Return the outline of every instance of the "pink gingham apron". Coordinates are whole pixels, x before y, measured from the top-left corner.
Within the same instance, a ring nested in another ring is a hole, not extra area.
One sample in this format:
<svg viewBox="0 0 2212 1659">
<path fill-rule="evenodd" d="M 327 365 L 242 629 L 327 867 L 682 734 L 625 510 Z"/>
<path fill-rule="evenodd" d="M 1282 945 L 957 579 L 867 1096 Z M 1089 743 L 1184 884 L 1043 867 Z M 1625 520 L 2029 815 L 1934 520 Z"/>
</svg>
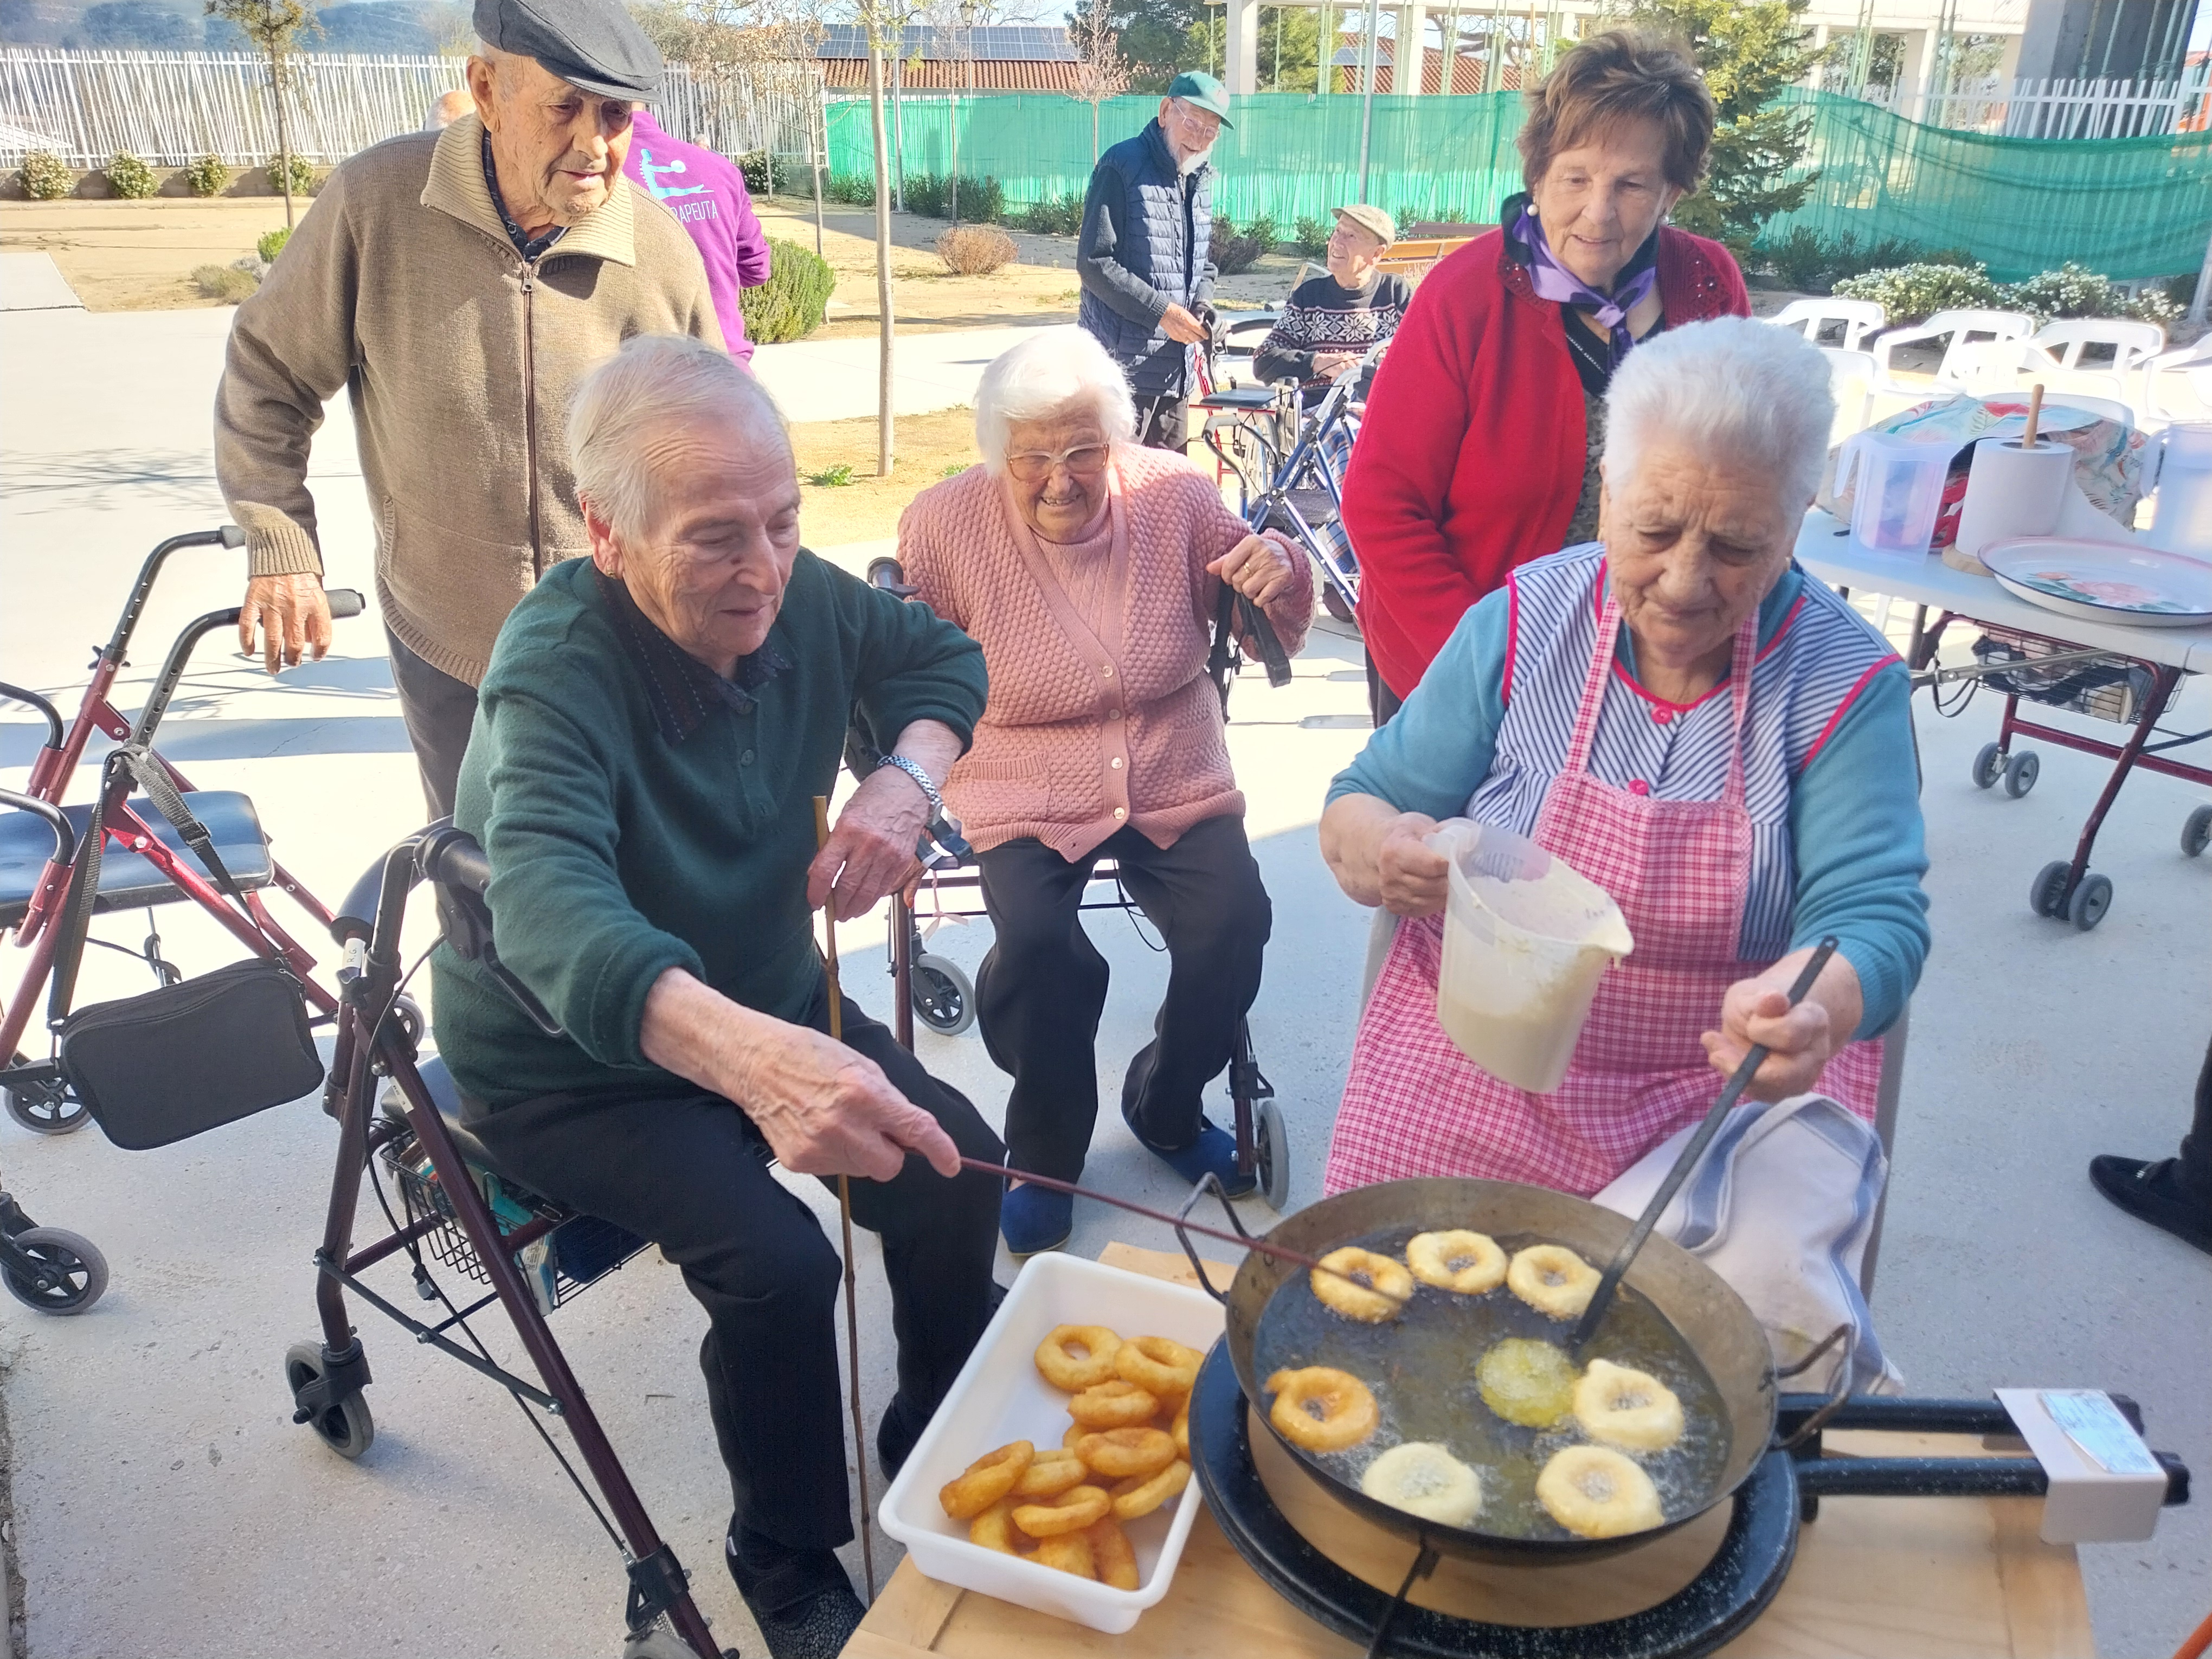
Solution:
<svg viewBox="0 0 2212 1659">
<path fill-rule="evenodd" d="M 1753 825 L 1745 804 L 1744 733 L 1759 627 L 1756 610 L 1735 636 L 1730 677 L 1733 729 L 1727 781 L 1717 801 L 1662 799 L 1595 778 L 1588 766 L 1615 652 L 1621 611 L 1608 591 L 1567 755 L 1546 794 L 1533 839 L 1613 896 L 1636 939 L 1633 954 L 1605 974 L 1563 1085 L 1541 1097 L 1514 1087 L 1472 1064 L 1443 1032 L 1435 1013 L 1443 927 L 1440 915 L 1402 921 L 1361 1023 L 1325 1174 L 1325 1192 L 1420 1175 L 1472 1176 L 1528 1182 L 1588 1197 L 1708 1109 L 1722 1085 L 1698 1039 L 1718 1026 L 1727 988 L 1768 966 L 1737 957 L 1738 935 L 1751 878 Z M 1871 1120 L 1881 1073 L 1881 1042 L 1855 1042 L 1831 1059 L 1814 1087 Z"/>
</svg>

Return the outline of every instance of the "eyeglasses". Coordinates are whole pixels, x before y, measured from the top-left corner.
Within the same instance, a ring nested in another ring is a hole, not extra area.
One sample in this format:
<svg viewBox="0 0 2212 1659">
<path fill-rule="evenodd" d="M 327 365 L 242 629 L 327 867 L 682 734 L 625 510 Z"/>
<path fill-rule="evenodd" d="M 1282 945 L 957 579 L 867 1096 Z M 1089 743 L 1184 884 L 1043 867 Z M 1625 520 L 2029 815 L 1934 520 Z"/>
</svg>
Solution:
<svg viewBox="0 0 2212 1659">
<path fill-rule="evenodd" d="M 1024 483 L 1036 483 L 1047 479 L 1057 466 L 1064 465 L 1072 474 L 1086 477 L 1095 476 L 1105 471 L 1110 452 L 1108 446 L 1084 446 L 1055 453 L 1029 452 L 1007 455 L 1007 466 L 1013 477 Z"/>
</svg>

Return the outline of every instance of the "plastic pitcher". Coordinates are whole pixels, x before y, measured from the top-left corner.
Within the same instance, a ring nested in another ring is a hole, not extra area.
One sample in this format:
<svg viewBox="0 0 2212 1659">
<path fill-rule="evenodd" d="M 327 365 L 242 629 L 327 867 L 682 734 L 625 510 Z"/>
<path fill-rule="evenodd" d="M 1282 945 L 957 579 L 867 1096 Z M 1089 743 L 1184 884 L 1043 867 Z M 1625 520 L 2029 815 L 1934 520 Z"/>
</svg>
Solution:
<svg viewBox="0 0 2212 1659">
<path fill-rule="evenodd" d="M 1537 1094 L 1556 1090 L 1566 1073 L 1604 969 L 1633 949 L 1633 939 L 1617 905 L 1600 887 L 1523 837 L 1497 828 L 1455 818 L 1439 826 L 1426 843 L 1447 857 L 1449 889 L 1437 991 L 1440 1026 L 1471 1061 L 1511 1085 Z"/>
<path fill-rule="evenodd" d="M 2212 558 L 2212 422 L 2189 422 L 2169 425 L 2155 441 L 2160 450 L 2153 521 L 2148 539 L 2166 550 L 2203 558 Z"/>
<path fill-rule="evenodd" d="M 1869 430 L 1855 434 L 1844 443 L 1838 461 L 1834 493 L 1839 496 L 1856 477 L 1850 537 L 1854 548 L 1871 554 L 1902 559 L 1920 559 L 1929 552 L 1954 452 L 1945 444 L 1929 442 L 1903 434 Z"/>
</svg>

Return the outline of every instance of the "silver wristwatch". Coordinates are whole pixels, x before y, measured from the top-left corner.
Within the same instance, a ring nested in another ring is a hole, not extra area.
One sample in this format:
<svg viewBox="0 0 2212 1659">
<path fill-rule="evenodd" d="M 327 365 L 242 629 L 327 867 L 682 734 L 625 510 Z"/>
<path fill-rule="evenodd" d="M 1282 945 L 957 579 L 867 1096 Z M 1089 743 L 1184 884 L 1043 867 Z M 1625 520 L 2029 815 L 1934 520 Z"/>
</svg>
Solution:
<svg viewBox="0 0 2212 1659">
<path fill-rule="evenodd" d="M 881 757 L 878 769 L 886 767 L 896 768 L 910 777 L 921 788 L 927 799 L 933 821 L 943 814 L 944 804 L 940 793 L 921 765 L 909 757 L 895 752 Z"/>
</svg>

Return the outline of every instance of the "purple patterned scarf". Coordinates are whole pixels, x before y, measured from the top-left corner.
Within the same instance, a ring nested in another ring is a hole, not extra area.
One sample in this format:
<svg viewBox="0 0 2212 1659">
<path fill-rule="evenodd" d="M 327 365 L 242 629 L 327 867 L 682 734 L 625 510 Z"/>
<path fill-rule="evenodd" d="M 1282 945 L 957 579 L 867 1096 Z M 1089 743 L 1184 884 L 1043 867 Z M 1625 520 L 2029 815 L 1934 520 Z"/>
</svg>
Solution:
<svg viewBox="0 0 2212 1659">
<path fill-rule="evenodd" d="M 1591 310 L 1598 324 L 1610 331 L 1611 367 L 1615 368 L 1636 343 L 1626 325 L 1626 313 L 1652 292 L 1658 280 L 1656 260 L 1621 281 L 1609 297 L 1588 285 L 1560 263 L 1549 246 L 1543 228 L 1532 206 L 1525 208 L 1508 234 L 1530 253 L 1528 268 L 1534 290 L 1540 298 Z"/>
</svg>

